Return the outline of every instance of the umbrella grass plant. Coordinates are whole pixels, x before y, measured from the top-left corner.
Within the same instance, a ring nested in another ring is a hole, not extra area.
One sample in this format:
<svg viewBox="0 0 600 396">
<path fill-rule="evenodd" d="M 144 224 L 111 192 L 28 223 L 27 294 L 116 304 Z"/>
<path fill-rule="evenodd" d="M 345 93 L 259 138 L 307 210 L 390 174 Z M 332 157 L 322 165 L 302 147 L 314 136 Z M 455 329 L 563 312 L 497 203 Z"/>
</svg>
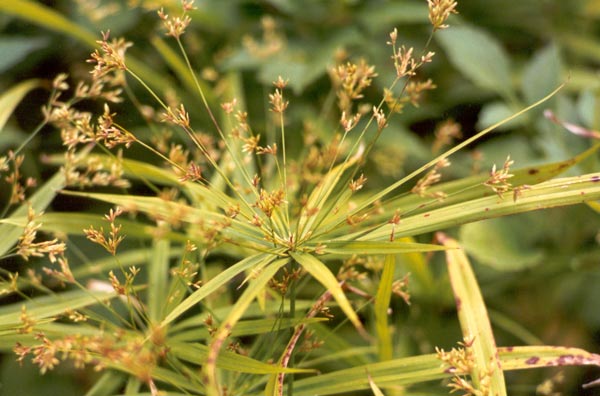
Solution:
<svg viewBox="0 0 600 396">
<path fill-rule="evenodd" d="M 490 172 L 441 183 L 441 171 L 450 165 L 451 155 L 554 96 L 561 87 L 509 118 L 465 140 L 384 188 L 371 188 L 364 165 L 389 121 L 435 86 L 431 80 L 418 79 L 435 56 L 427 48 L 436 31 L 448 28 L 447 18 L 457 10 L 452 0 L 427 0 L 432 35 L 420 55 L 399 43 L 397 30 L 388 35 L 395 78 L 377 103 L 364 107 L 363 99 L 377 73 L 366 61 L 340 62 L 330 71 L 339 111 L 339 124 L 334 134 L 290 131 L 285 116 L 292 103 L 286 94 L 287 79 L 276 75 L 268 101 L 277 134 L 254 132 L 236 73 L 224 77 L 221 106 L 213 106 L 219 96 L 197 77 L 182 41 L 194 4 L 184 0 L 181 14 L 174 17 L 161 10 L 158 15 L 180 51 L 179 56 L 157 38 L 157 47 L 181 77 L 192 86 L 197 99 L 191 106 L 166 93 L 164 81 L 139 61 L 125 55 L 132 43 L 103 34 L 91 56 L 91 81 L 71 87 L 64 74 L 52 81 L 50 100 L 43 110 L 44 121 L 31 137 L 48 124 L 60 131 L 66 154 L 46 158 L 52 164 L 60 164 L 60 170 L 32 193 L 35 182 L 22 178 L 23 146 L 1 157 L 0 168 L 12 192 L 0 224 L 0 253 L 5 259 L 46 257 L 49 263 L 40 270 L 31 267 L 17 271 L 3 269 L 0 294 L 19 296 L 0 307 L 0 347 L 14 351 L 19 361 L 31 360 L 43 374 L 68 361 L 77 368 L 92 367 L 101 373 L 87 395 L 249 395 L 410 394 L 410 388 L 426 383 L 468 395 L 507 395 L 504 372 L 549 366 L 600 365 L 600 357 L 581 349 L 558 346 L 497 346 L 480 288 L 468 259 L 456 240 L 441 231 L 456 225 L 535 210 L 594 201 L 600 198 L 600 173 L 559 177 L 597 151 L 597 145 L 566 161 L 515 169 L 510 159 Z M 411 356 L 401 354 L 395 345 L 399 319 L 389 313 L 393 299 L 410 303 L 409 274 L 398 274 L 400 258 L 409 264 L 412 282 L 431 293 L 436 286 L 429 257 L 444 254 L 462 335 L 450 352 L 440 348 Z M 27 0 L 7 0 L 0 9 L 70 34 L 91 45 L 89 34 L 51 10 Z M 55 198 L 86 199 L 111 205 L 104 217 L 86 212 L 44 212 Z M 0 97 L 0 130 L 24 95 L 46 82 L 28 79 Z M 153 136 L 126 127 L 128 117 L 112 110 L 125 100 L 131 101 Z M 102 247 L 107 255 L 71 269 L 68 252 L 84 255 L 91 242 Z M 81 102 L 101 103 L 98 115 L 80 109 Z M 153 160 L 143 160 L 127 152 L 141 148 L 152 154 Z M 416 235 L 434 233 L 434 243 L 417 243 Z M 209 125 L 194 125 L 201 108 Z M 143 99 L 130 87 L 136 83 L 147 91 Z M 135 194 L 132 186 L 144 186 L 144 194 Z M 154 105 L 142 104 L 149 97 Z"/>
</svg>

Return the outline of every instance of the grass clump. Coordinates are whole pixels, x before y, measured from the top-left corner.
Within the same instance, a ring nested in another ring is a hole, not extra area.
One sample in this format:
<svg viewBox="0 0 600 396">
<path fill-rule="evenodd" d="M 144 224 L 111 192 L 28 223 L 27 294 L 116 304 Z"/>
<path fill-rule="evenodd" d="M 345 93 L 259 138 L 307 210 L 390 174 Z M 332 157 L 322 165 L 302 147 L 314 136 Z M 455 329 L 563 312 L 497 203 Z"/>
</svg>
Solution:
<svg viewBox="0 0 600 396">
<path fill-rule="evenodd" d="M 199 78 L 185 49 L 186 30 L 192 22 L 193 2 L 184 0 L 178 13 L 159 9 L 158 16 L 179 52 L 157 45 L 196 98 L 188 101 L 183 92 L 160 91 L 136 61 L 132 67 L 127 54 L 133 44 L 105 32 L 91 56 L 91 81 L 71 85 L 66 74 L 55 77 L 39 130 L 49 124 L 60 132 L 65 154 L 46 158 L 49 163 L 60 164 L 60 171 L 29 197 L 26 192 L 36 184 L 21 177 L 22 147 L 4 156 L 1 163 L 12 192 L 1 225 L 8 233 L 2 252 L 4 259 L 47 257 L 51 263 L 40 271 L 4 271 L 3 294 L 19 295 L 23 300 L 1 306 L 0 344 L 13 350 L 20 362 L 31 360 L 44 374 L 68 360 L 77 369 L 89 367 L 102 373 L 88 394 L 124 394 L 277 395 L 347 394 L 361 391 L 398 394 L 445 379 L 451 390 L 470 395 L 507 395 L 504 371 L 547 366 L 600 365 L 600 358 L 582 349 L 544 346 L 513 346 L 498 348 L 480 288 L 468 259 L 455 240 L 440 230 L 478 220 L 596 200 L 600 195 L 598 173 L 556 178 L 595 152 L 596 146 L 569 160 L 516 169 L 510 157 L 489 172 L 441 183 L 453 154 L 502 125 L 550 99 L 561 87 L 515 114 L 466 139 L 406 175 L 386 185 L 371 187 L 368 162 L 391 120 L 436 87 L 430 78 L 421 78 L 436 55 L 428 49 L 435 33 L 448 27 L 447 19 L 457 12 L 454 0 L 427 1 L 430 35 L 422 52 L 401 44 L 396 28 L 389 35 L 393 79 L 373 103 L 369 103 L 377 70 L 365 60 L 342 60 L 330 70 L 332 114 L 323 115 L 324 120 L 337 119 L 333 132 L 305 124 L 303 130 L 290 130 L 289 114 L 294 105 L 285 76 L 276 76 L 269 90 L 265 127 L 254 127 L 237 74 L 229 74 L 213 89 Z M 409 354 L 397 347 L 402 322 L 390 307 L 401 310 L 412 301 L 409 279 L 430 299 L 443 284 L 453 292 L 462 336 L 450 352 L 430 346 Z M 90 200 L 108 204 L 104 216 L 81 212 L 43 212 L 53 199 Z M 461 134 L 455 123 L 449 121 L 438 128 L 432 150 L 436 154 Z M 266 19 L 264 43 L 246 41 L 247 50 L 264 53 L 266 44 L 286 45 Z M 430 253 L 444 251 L 450 283 L 438 282 Z M 418 243 L 417 235 L 434 232 L 436 243 Z M 90 258 L 93 244 L 102 248 L 109 257 Z M 72 269 L 69 250 L 84 263 Z M 144 127 L 129 128 L 126 124 L 133 117 Z M 39 229 L 56 235 L 40 241 Z M 91 102 L 99 111 L 85 108 Z"/>
</svg>

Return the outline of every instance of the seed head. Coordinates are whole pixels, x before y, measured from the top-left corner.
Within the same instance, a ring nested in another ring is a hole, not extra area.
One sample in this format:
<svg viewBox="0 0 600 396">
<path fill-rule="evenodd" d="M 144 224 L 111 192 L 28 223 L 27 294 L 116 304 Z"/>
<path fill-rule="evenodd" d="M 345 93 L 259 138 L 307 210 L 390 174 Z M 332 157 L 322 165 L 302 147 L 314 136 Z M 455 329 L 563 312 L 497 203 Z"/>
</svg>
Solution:
<svg viewBox="0 0 600 396">
<path fill-rule="evenodd" d="M 428 0 L 429 15 L 429 19 L 435 31 L 436 30 L 444 29 L 448 27 L 445 23 L 448 18 L 451 14 L 457 14 L 456 8 L 457 4 L 455 0 Z"/>
</svg>

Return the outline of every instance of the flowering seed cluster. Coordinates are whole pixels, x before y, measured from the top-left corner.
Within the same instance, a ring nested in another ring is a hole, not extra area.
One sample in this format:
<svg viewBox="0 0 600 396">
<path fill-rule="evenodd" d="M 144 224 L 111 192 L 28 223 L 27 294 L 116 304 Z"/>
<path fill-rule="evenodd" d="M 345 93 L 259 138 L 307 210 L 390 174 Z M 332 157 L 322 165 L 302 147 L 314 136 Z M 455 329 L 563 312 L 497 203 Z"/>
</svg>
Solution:
<svg viewBox="0 0 600 396">
<path fill-rule="evenodd" d="M 450 166 L 450 162 L 446 159 L 441 159 L 427 174 L 417 181 L 416 185 L 410 191 L 422 197 L 428 196 L 433 197 L 439 200 L 442 200 L 446 198 L 446 194 L 441 191 L 429 192 L 428 189 L 433 185 L 439 182 L 442 176 L 439 170 Z"/>
<path fill-rule="evenodd" d="M 105 219 L 110 223 L 110 230 L 108 236 L 105 236 L 104 229 L 102 226 L 98 231 L 92 225 L 89 229 L 84 229 L 87 238 L 91 241 L 100 245 L 105 248 L 108 252 L 114 256 L 117 252 L 117 248 L 124 239 L 125 237 L 119 234 L 121 230 L 122 226 L 115 223 L 116 218 L 122 214 L 123 210 L 119 206 L 116 210 L 110 209 L 109 213 L 105 215 Z"/>
<path fill-rule="evenodd" d="M 503 194 L 513 189 L 512 185 L 509 181 L 514 175 L 510 173 L 510 167 L 515 163 L 510 158 L 510 156 L 508 156 L 504 163 L 503 167 L 501 169 L 497 169 L 495 163 L 493 166 L 488 179 L 483 184 L 488 187 L 495 192 L 498 196 L 502 198 Z M 516 200 L 517 195 L 515 195 Z"/>
<path fill-rule="evenodd" d="M 449 26 L 445 23 L 451 14 L 456 14 L 458 13 L 456 9 L 457 5 L 457 2 L 453 0 L 428 0 L 429 18 L 434 30 L 445 29 Z"/>
</svg>

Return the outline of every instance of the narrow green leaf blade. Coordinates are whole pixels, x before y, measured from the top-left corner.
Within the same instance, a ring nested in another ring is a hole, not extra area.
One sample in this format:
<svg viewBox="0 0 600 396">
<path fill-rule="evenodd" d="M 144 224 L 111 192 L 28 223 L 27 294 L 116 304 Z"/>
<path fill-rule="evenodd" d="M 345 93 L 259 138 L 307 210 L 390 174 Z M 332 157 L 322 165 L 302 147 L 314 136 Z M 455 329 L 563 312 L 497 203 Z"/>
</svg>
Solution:
<svg viewBox="0 0 600 396">
<path fill-rule="evenodd" d="M 431 168 L 441 160 L 449 157 L 453 154 L 490 133 L 500 126 L 532 110 L 547 101 L 559 92 L 564 86 L 564 84 L 559 86 L 553 91 L 543 98 L 505 119 L 483 130 L 460 143 L 455 146 L 404 177 L 385 188 L 376 192 L 368 197 L 357 203 L 355 207 L 346 211 L 341 211 L 326 222 L 334 229 L 345 223 L 348 216 L 352 216 L 368 209 L 374 204 L 390 194 L 407 182 L 413 179 L 426 170 Z M 345 239 L 355 239 L 357 236 L 353 236 Z M 407 235 L 415 235 L 413 234 L 404 234 Z"/>
<path fill-rule="evenodd" d="M 600 199 L 600 173 L 593 173 L 580 176 L 556 179 L 523 189 L 516 196 L 514 192 L 507 192 L 500 197 L 496 195 L 467 201 L 402 218 L 401 223 L 394 228 L 396 237 L 421 234 L 475 221 L 553 207 L 572 205 Z M 362 240 L 388 239 L 392 231 L 392 225 L 386 224 L 358 239 Z M 358 238 L 354 235 L 348 235 L 347 239 Z"/>
<path fill-rule="evenodd" d="M 273 329 L 281 330 L 303 324 L 312 324 L 329 320 L 325 318 L 311 318 L 295 317 L 297 318 L 275 319 L 267 319 L 247 320 L 239 321 L 231 332 L 231 337 L 242 337 L 268 333 L 273 331 Z M 175 340 L 179 342 L 187 342 L 203 340 L 210 338 L 209 330 L 205 326 L 200 328 L 196 327 L 192 329 L 180 332 L 170 337 L 171 340 Z"/>
<path fill-rule="evenodd" d="M 392 294 L 392 286 L 394 281 L 395 265 L 396 263 L 394 255 L 386 255 L 384 265 L 376 296 L 374 309 L 376 326 L 378 350 L 380 361 L 392 360 L 393 354 L 393 349 L 392 338 L 389 327 L 388 318 L 388 312 Z"/>
<path fill-rule="evenodd" d="M 346 394 L 360 390 L 371 389 L 367 373 L 371 375 L 372 380 L 381 388 L 408 385 L 449 377 L 451 374 L 445 373 L 440 361 L 435 354 L 431 354 L 391 360 L 377 363 L 362 365 L 306 378 L 296 381 L 294 385 L 294 395 L 299 396 Z"/>
<path fill-rule="evenodd" d="M 245 356 L 226 351 L 222 351 L 217 360 L 217 367 L 231 371 L 258 374 L 275 374 L 283 372 L 288 373 L 303 373 L 312 372 L 315 370 L 294 368 L 284 368 L 280 366 L 267 363 Z M 204 345 L 196 343 L 186 343 L 178 342 L 169 344 L 171 353 L 178 358 L 194 364 L 200 365 L 204 364 L 208 355 L 208 347 Z"/>
<path fill-rule="evenodd" d="M 35 219 L 41 224 L 40 230 L 52 233 L 61 233 L 69 235 L 83 235 L 83 230 L 92 226 L 96 228 L 104 227 L 108 224 L 103 217 L 97 214 L 92 214 L 77 212 L 52 212 L 46 213 Z M 156 226 L 126 219 L 121 219 L 117 222 L 122 226 L 123 234 L 125 234 L 130 238 L 149 239 L 158 231 Z M 22 229 L 26 225 L 27 219 L 24 215 L 20 217 L 12 216 L 7 219 L 0 219 L 0 225 L 8 225 Z M 185 235 L 180 233 L 170 231 L 164 233 L 163 237 L 173 241 L 184 242 L 188 239 Z"/>
<path fill-rule="evenodd" d="M 295 382 L 294 387 L 294 395 L 302 396 L 344 394 L 369 389 L 370 385 L 367 372 L 379 388 L 403 386 L 447 378 L 451 376 L 438 358 L 436 354 L 427 354 L 352 367 L 302 379 Z M 578 366 L 583 365 L 600 366 L 600 355 L 594 354 L 581 349 L 551 346 L 544 346 L 524 347 L 517 346 L 513 347 L 498 348 L 500 365 L 508 371 L 550 366 Z"/>
<path fill-rule="evenodd" d="M 249 284 L 235 304 L 234 304 L 226 318 L 221 323 L 213 338 L 204 364 L 202 370 L 202 374 L 205 381 L 207 396 L 216 396 L 220 394 L 220 385 L 217 381 L 216 370 L 216 363 L 221 347 L 233 328 L 243 315 L 253 301 L 277 272 L 278 270 L 289 262 L 289 257 L 271 262 L 267 265 L 262 267 L 259 273 Z M 273 260 L 269 256 L 267 260 Z"/>
<path fill-rule="evenodd" d="M 448 194 L 443 201 L 436 199 L 423 199 L 418 194 L 405 193 L 384 203 L 384 208 L 389 209 L 380 215 L 370 217 L 375 221 L 388 221 L 396 209 L 401 213 L 409 213 L 414 214 L 421 213 L 445 206 L 487 196 L 496 195 L 492 190 L 484 185 L 485 181 L 489 178 L 489 173 L 485 173 L 438 184 L 431 186 L 428 190 L 431 194 L 440 193 Z M 596 153 L 600 148 L 600 142 L 572 158 L 562 161 L 525 167 L 510 172 L 514 175 L 510 180 L 514 186 L 533 185 L 548 181 L 567 171 Z"/>
<path fill-rule="evenodd" d="M 148 287 L 146 291 L 148 298 L 148 316 L 152 324 L 157 324 L 164 318 L 164 309 L 168 301 L 168 285 L 170 261 L 170 240 L 163 238 L 158 240 L 154 241 L 148 271 Z"/>
<path fill-rule="evenodd" d="M 257 265 L 262 265 L 270 263 L 273 259 L 271 256 L 264 254 L 258 254 L 253 256 L 248 257 L 223 271 L 193 293 L 180 304 L 171 311 L 161 322 L 161 326 L 166 326 L 201 301 L 206 297 L 214 292 L 237 275 Z"/>
<path fill-rule="evenodd" d="M 600 366 L 600 355 L 578 348 L 555 346 L 546 346 L 529 346 L 499 347 L 498 351 L 502 364 L 503 370 L 515 370 L 550 367 L 575 366 Z"/>
<path fill-rule="evenodd" d="M 402 253 L 425 252 L 445 250 L 445 248 L 439 245 L 407 242 L 395 241 L 384 242 L 380 241 L 370 241 L 366 240 L 356 241 L 342 241 L 335 240 L 331 241 L 324 241 L 323 253 L 327 253 L 341 255 L 355 255 L 353 254 L 372 255 L 397 254 Z"/>
<path fill-rule="evenodd" d="M 0 322 L 2 327 L 14 327 L 22 324 L 21 315 L 21 307 L 25 306 L 28 316 L 35 320 L 41 320 L 51 318 L 64 313 L 69 310 L 74 310 L 107 300 L 116 297 L 116 292 L 94 292 L 87 290 L 75 290 L 62 293 L 39 297 L 31 301 L 15 303 L 0 307 Z"/>
<path fill-rule="evenodd" d="M 32 1 L 22 0 L 4 0 L 0 2 L 0 10 L 44 27 L 70 36 L 82 41 L 92 47 L 96 46 L 96 36 L 92 33 L 71 21 L 62 15 L 48 7 Z"/>
<path fill-rule="evenodd" d="M 437 238 L 450 250 L 446 250 L 446 258 L 450 281 L 454 293 L 460 324 L 465 342 L 470 342 L 476 364 L 471 372 L 471 378 L 476 389 L 482 390 L 482 382 L 485 378 L 484 375 L 489 375 L 489 389 L 492 394 L 502 396 L 507 394 L 502 368 L 497 358 L 496 344 L 484 301 L 476 279 L 468 259 L 456 241 L 440 233 Z"/>
<path fill-rule="evenodd" d="M 35 79 L 29 79 L 31 80 L 26 80 L 12 87 L 3 93 L 0 97 L 0 132 L 2 132 L 7 121 L 26 94 L 32 90 L 41 86 L 41 80 Z"/>
<path fill-rule="evenodd" d="M 338 281 L 333 274 L 325 264 L 313 256 L 309 254 L 297 252 L 291 252 L 290 255 L 295 260 L 314 278 L 318 281 L 330 292 L 350 321 L 360 332 L 364 332 L 363 327 L 357 315 L 343 291 Z"/>
<path fill-rule="evenodd" d="M 313 224 L 319 224 L 327 214 L 327 211 L 323 210 L 328 197 L 330 196 L 338 185 L 344 172 L 356 162 L 357 158 L 353 157 L 348 159 L 348 161 L 334 167 L 326 173 L 319 183 L 309 195 L 306 205 L 307 210 L 317 210 L 317 215 L 309 215 L 303 214 L 300 218 L 298 225 L 299 230 L 301 230 L 303 236 L 311 231 Z"/>
<path fill-rule="evenodd" d="M 183 203 L 164 200 L 158 197 L 114 194 L 88 193 L 69 191 L 61 192 L 66 195 L 85 197 L 111 203 L 126 208 L 130 208 L 141 212 L 150 213 L 155 216 L 159 215 L 167 219 L 172 218 L 174 214 L 177 214 L 178 220 L 188 222 L 193 224 L 201 220 L 212 220 L 230 223 L 230 226 L 222 229 L 221 234 L 227 237 L 237 238 L 240 241 L 245 241 L 254 243 L 263 247 L 267 245 L 271 247 L 264 239 L 257 229 L 257 228 L 246 222 L 228 217 L 223 213 L 213 210 L 208 210 L 201 207 L 196 207 Z"/>
<path fill-rule="evenodd" d="M 29 203 L 36 213 L 39 213 L 46 209 L 46 208 L 54 198 L 58 190 L 64 187 L 64 177 L 60 172 L 55 175 L 33 194 L 29 201 Z M 0 253 L 0 257 L 6 254 L 17 242 L 22 232 L 22 228 L 11 224 L 0 224 Z M 13 222 L 18 224 L 18 219 L 23 218 L 27 216 L 28 208 L 26 204 L 23 204 L 18 208 L 8 218 L 8 222 Z"/>
</svg>

